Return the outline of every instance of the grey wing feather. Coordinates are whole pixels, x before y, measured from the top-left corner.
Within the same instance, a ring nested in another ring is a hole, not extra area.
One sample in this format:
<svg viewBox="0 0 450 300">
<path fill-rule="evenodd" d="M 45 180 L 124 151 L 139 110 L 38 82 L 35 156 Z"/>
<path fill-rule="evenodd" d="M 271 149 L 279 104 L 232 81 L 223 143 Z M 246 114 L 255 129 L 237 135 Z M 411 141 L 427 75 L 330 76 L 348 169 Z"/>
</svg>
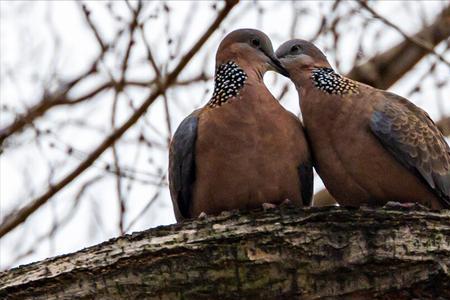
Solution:
<svg viewBox="0 0 450 300">
<path fill-rule="evenodd" d="M 437 195 L 441 200 L 444 207 L 450 207 L 450 147 L 446 142 L 442 134 L 426 112 L 407 100 L 401 97 L 391 93 L 383 92 L 383 96 L 387 99 L 381 104 L 376 106 L 371 118 L 370 127 L 372 131 L 386 148 L 407 168 L 411 170 L 418 176 L 422 178 Z"/>
<path fill-rule="evenodd" d="M 197 135 L 198 119 L 198 110 L 197 110 L 183 120 L 177 129 L 171 141 L 169 152 L 169 186 L 177 220 L 178 221 L 183 219 L 192 217 L 189 212 L 192 200 L 192 192 L 196 177 L 195 170 L 195 147 Z"/>
</svg>

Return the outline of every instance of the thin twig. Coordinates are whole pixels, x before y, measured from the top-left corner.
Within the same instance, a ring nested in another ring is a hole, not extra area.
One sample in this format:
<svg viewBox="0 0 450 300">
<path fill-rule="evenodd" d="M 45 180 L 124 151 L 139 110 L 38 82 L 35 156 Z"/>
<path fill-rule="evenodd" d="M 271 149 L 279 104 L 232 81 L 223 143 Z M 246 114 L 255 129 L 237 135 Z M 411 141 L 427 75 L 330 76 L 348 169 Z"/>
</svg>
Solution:
<svg viewBox="0 0 450 300">
<path fill-rule="evenodd" d="M 140 28 L 141 35 L 146 51 L 147 58 L 151 65 L 156 75 L 156 77 L 155 81 L 157 85 L 161 84 L 162 75 L 160 70 L 155 61 L 149 44 L 145 36 L 145 30 L 143 25 L 141 25 Z M 165 91 L 162 95 L 163 97 L 164 107 L 168 132 L 167 144 L 168 143 L 169 144 L 172 131 L 171 128 L 170 116 L 167 96 Z"/>
<path fill-rule="evenodd" d="M 63 227 L 74 217 L 81 202 L 82 197 L 91 186 L 96 183 L 100 180 L 103 179 L 103 175 L 98 175 L 86 181 L 80 188 L 74 199 L 71 207 L 64 216 L 60 218 L 60 221 L 55 223 L 51 226 L 50 230 L 35 239 L 29 249 L 17 255 L 11 260 L 13 265 L 23 258 L 33 253 L 37 249 L 38 245 L 46 239 L 55 233 L 57 229 L 61 230 L 62 226 Z M 6 265 L 5 269 L 9 269 L 11 267 Z"/>
<path fill-rule="evenodd" d="M 96 40 L 100 47 L 102 52 L 106 52 L 109 46 L 102 39 L 98 30 L 91 19 L 90 12 L 84 3 L 82 3 L 78 2 L 79 7 L 80 6 L 86 21 L 88 25 L 94 34 Z"/>
<path fill-rule="evenodd" d="M 113 131 L 116 130 L 116 117 L 117 107 L 119 96 L 123 89 L 123 82 L 125 81 L 128 68 L 129 59 L 131 54 L 134 43 L 134 34 L 138 24 L 138 20 L 140 12 L 142 6 L 140 1 L 136 10 L 132 8 L 128 1 L 125 1 L 133 14 L 133 18 L 130 24 L 128 44 L 125 53 L 121 66 L 121 76 L 119 81 L 120 83 L 119 88 L 116 88 L 112 107 L 111 120 L 111 127 Z M 114 166 L 117 173 L 116 176 L 116 181 L 117 197 L 119 204 L 119 228 L 120 234 L 124 234 L 124 221 L 126 210 L 126 202 L 124 198 L 125 196 L 122 190 L 122 177 L 119 175 L 122 173 L 119 161 L 119 156 L 117 152 L 116 142 L 113 142 L 111 147 L 112 149 Z"/>
<path fill-rule="evenodd" d="M 161 189 L 158 189 L 153 196 L 147 203 L 145 206 L 138 214 L 129 224 L 125 230 L 125 232 L 128 232 L 134 225 L 148 210 L 153 204 L 159 196 L 161 192 Z M 161 178 L 161 183 L 163 183 L 166 179 L 166 175 L 163 175 Z"/>
</svg>

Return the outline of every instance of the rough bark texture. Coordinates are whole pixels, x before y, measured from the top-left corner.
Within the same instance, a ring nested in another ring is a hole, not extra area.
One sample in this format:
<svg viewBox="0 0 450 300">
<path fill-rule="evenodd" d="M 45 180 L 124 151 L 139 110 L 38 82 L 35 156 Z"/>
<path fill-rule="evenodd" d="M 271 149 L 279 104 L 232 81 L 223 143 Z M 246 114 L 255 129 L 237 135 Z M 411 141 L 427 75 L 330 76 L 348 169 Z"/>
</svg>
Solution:
<svg viewBox="0 0 450 300">
<path fill-rule="evenodd" d="M 435 212 L 383 209 L 375 210 L 371 209 L 319 208 L 301 209 L 284 207 L 266 212 L 259 211 L 227 213 L 217 217 L 174 225 L 160 227 L 122 237 L 70 254 L 15 268 L 0 274 L 0 298 L 15 299 L 299 299 L 334 298 L 368 299 L 372 298 L 393 299 L 450 299 L 450 281 L 448 271 L 450 264 L 450 211 Z"/>
</svg>

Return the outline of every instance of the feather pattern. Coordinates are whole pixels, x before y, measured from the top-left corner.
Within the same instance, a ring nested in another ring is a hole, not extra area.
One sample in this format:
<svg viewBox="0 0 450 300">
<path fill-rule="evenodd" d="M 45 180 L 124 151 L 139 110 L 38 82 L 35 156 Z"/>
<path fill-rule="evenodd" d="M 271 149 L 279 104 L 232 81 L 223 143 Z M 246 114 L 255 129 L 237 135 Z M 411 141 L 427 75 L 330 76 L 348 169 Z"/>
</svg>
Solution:
<svg viewBox="0 0 450 300">
<path fill-rule="evenodd" d="M 424 180 L 443 202 L 445 207 L 450 207 L 450 147 L 446 142 L 442 134 L 427 113 L 409 101 L 397 95 L 387 92 L 382 93 L 386 100 L 377 104 L 371 118 L 370 127 L 372 131 L 378 138 L 381 142 L 404 166 L 413 171 Z"/>
</svg>

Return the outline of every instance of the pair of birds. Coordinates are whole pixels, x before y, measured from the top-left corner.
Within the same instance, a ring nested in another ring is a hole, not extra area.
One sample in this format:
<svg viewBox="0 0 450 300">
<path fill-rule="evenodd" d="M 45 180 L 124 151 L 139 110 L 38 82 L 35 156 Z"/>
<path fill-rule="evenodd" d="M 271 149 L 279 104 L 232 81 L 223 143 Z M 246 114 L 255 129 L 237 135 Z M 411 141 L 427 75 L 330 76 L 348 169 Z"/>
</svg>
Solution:
<svg viewBox="0 0 450 300">
<path fill-rule="evenodd" d="M 217 214 L 224 210 L 256 208 L 266 203 L 278 205 L 287 199 L 300 206 L 310 206 L 313 194 L 313 165 L 326 186 L 341 206 L 381 206 L 390 201 L 405 203 L 416 202 L 434 209 L 450 208 L 450 149 L 443 136 L 426 112 L 404 98 L 343 77 L 333 70 L 324 54 L 310 42 L 296 39 L 286 42 L 274 53 L 270 39 L 261 31 L 250 29 L 241 29 L 229 33 L 220 44 L 216 57 L 215 87 L 211 100 L 203 107 L 195 111 L 183 120 L 172 138 L 169 156 L 169 186 L 177 220 L 196 217 L 202 213 Z M 297 87 L 304 124 L 281 106 L 264 84 L 263 77 L 266 70 L 273 70 L 291 79 Z"/>
</svg>

